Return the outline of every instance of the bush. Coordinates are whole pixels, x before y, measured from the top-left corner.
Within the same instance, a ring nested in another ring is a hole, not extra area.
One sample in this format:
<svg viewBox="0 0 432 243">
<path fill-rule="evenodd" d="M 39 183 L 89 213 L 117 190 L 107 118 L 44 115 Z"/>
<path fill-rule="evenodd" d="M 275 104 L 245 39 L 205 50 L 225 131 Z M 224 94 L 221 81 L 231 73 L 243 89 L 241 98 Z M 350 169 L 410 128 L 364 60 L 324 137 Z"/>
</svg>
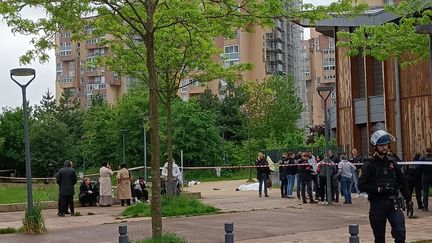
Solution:
<svg viewBox="0 0 432 243">
<path fill-rule="evenodd" d="M 29 234 L 39 233 L 43 233 L 47 231 L 44 219 L 42 215 L 42 210 L 39 204 L 36 204 L 33 208 L 33 212 L 29 212 L 27 208 L 26 210 L 24 219 L 22 220 L 23 224 L 21 231 L 24 233 Z"/>
<path fill-rule="evenodd" d="M 8 228 L 0 228 L 0 234 L 7 234 L 14 233 L 18 232 L 18 230 L 14 228 L 10 227 L 6 227 Z"/>
<path fill-rule="evenodd" d="M 158 237 L 145 239 L 141 241 L 137 241 L 137 243 L 161 243 L 159 242 L 168 243 L 187 243 L 187 242 L 183 237 L 178 235 L 174 233 L 168 232 L 164 232 L 161 237 Z"/>
<path fill-rule="evenodd" d="M 177 197 L 162 196 L 162 216 L 191 216 L 216 213 L 218 210 L 217 208 L 204 204 L 196 198 L 191 198 L 187 196 L 181 195 Z M 142 203 L 138 203 L 127 208 L 123 211 L 122 216 L 129 217 L 151 217 L 151 208 L 150 204 Z"/>
</svg>

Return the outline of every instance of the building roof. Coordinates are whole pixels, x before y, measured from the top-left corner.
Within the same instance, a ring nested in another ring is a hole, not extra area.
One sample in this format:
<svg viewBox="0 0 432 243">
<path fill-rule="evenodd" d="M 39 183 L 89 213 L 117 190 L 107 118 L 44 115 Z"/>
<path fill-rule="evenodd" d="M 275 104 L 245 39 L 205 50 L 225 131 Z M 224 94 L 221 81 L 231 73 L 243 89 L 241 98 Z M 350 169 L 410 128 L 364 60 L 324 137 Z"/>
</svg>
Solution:
<svg viewBox="0 0 432 243">
<path fill-rule="evenodd" d="M 331 18 L 319 21 L 315 23 L 311 23 L 309 19 L 305 19 L 295 20 L 295 22 L 303 27 L 315 27 L 317 31 L 322 33 L 327 36 L 334 37 L 334 27 L 355 27 L 365 25 L 374 26 L 381 25 L 388 22 L 395 21 L 401 17 L 392 13 L 386 12 L 383 7 L 366 10 L 363 14 L 356 16 L 336 16 L 336 15 Z"/>
</svg>

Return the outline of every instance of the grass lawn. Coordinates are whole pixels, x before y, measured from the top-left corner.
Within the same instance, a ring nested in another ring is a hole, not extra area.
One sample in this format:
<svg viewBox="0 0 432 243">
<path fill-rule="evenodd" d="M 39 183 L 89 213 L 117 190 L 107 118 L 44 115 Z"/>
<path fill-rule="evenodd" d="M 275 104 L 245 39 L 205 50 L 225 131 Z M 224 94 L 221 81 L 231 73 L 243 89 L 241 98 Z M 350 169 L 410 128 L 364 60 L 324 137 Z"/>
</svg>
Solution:
<svg viewBox="0 0 432 243">
<path fill-rule="evenodd" d="M 19 183 L 14 184 L 10 183 L 0 183 L 0 204 L 20 203 L 27 202 L 27 192 L 25 183 Z M 58 184 L 33 184 L 33 201 L 58 201 Z M 78 196 L 79 191 L 79 187 L 77 184 L 75 187 L 75 198 L 79 197 Z"/>
<path fill-rule="evenodd" d="M 218 210 L 217 208 L 204 204 L 200 200 L 186 196 L 182 195 L 175 197 L 162 197 L 162 216 L 193 216 L 207 214 L 215 214 Z M 146 203 L 138 203 L 127 208 L 123 211 L 122 216 L 129 217 L 151 217 L 151 208 L 150 204 Z"/>
</svg>

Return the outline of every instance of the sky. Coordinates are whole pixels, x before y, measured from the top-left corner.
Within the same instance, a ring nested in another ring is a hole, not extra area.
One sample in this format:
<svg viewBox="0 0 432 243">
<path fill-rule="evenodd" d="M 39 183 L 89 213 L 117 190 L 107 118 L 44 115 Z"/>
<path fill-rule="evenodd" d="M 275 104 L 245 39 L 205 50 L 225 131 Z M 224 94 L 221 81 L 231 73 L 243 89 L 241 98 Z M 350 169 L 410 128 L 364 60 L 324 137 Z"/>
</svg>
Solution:
<svg viewBox="0 0 432 243">
<path fill-rule="evenodd" d="M 36 72 L 36 77 L 33 81 L 27 88 L 27 95 L 28 99 L 32 105 L 39 103 L 42 98 L 42 95 L 49 89 L 55 95 L 55 78 L 56 72 L 55 55 L 54 50 L 50 51 L 50 61 L 41 65 L 38 61 L 26 66 L 20 66 L 19 61 L 19 57 L 32 47 L 30 43 L 31 37 L 17 34 L 13 35 L 10 29 L 3 21 L 0 21 L 0 103 L 0 107 L 16 107 L 22 105 L 22 97 L 20 88 L 10 78 L 10 70 L 14 68 L 25 67 L 35 68 Z M 315 5 L 325 5 L 334 0 L 305 0 L 304 3 L 311 3 Z M 35 16 L 35 12 L 29 12 L 28 16 Z M 308 35 L 309 31 L 305 30 L 306 38 Z M 23 82 L 27 80 L 19 80 Z"/>
</svg>

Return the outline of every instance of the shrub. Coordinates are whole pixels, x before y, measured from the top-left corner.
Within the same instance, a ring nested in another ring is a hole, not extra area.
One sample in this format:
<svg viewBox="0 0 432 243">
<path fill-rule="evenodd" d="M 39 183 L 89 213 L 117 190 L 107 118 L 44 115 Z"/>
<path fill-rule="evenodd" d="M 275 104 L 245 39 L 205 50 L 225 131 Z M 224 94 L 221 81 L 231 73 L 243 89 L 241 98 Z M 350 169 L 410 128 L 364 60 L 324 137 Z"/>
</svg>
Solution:
<svg viewBox="0 0 432 243">
<path fill-rule="evenodd" d="M 137 243 L 161 243 L 159 242 L 168 243 L 187 243 L 187 239 L 186 241 L 182 236 L 180 236 L 174 233 L 168 232 L 164 232 L 161 237 L 158 237 L 145 239 L 141 241 L 137 241 Z"/>
<path fill-rule="evenodd" d="M 14 228 L 10 227 L 6 227 L 8 228 L 0 228 L 0 234 L 7 234 L 14 233 L 18 232 L 18 230 Z"/>
<path fill-rule="evenodd" d="M 42 210 L 39 204 L 36 204 L 33 208 L 33 212 L 29 212 L 27 208 L 26 210 L 24 219 L 22 220 L 23 224 L 22 228 L 21 229 L 22 232 L 27 234 L 42 233 L 46 232 L 47 230 L 46 228 L 44 219 L 42 215 Z"/>
</svg>

